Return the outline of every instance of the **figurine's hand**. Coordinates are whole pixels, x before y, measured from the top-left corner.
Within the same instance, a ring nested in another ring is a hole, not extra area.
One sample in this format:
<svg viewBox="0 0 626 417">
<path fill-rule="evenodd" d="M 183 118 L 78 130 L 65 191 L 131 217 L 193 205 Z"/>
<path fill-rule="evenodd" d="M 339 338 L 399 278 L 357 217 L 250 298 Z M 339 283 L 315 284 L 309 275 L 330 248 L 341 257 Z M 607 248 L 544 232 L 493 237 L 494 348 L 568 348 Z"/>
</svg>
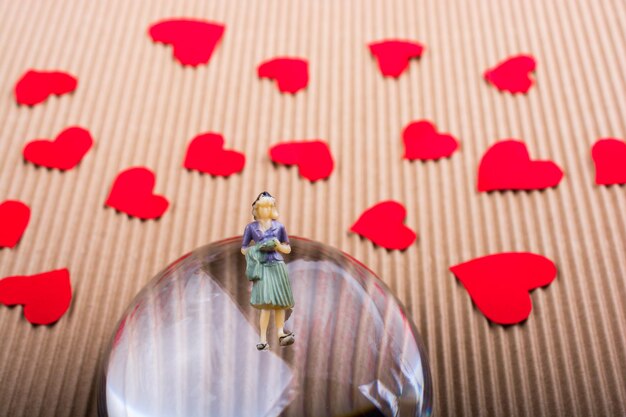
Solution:
<svg viewBox="0 0 626 417">
<path fill-rule="evenodd" d="M 289 244 L 283 244 L 279 242 L 277 245 L 277 250 L 285 254 L 289 254 L 291 252 L 291 248 Z"/>
</svg>

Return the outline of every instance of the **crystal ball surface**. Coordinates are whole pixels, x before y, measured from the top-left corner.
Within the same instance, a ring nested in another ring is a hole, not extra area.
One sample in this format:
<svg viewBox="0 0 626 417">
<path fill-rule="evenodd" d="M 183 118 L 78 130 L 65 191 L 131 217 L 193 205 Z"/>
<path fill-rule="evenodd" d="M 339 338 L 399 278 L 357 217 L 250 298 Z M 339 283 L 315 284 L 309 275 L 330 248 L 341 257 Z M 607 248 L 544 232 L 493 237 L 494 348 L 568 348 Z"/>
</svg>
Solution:
<svg viewBox="0 0 626 417">
<path fill-rule="evenodd" d="M 98 395 L 98 410 L 101 417 L 138 416 L 429 416 L 432 409 L 432 384 L 424 347 L 416 329 L 400 302 L 370 270 L 350 256 L 321 243 L 293 237 L 291 241 L 292 252 L 284 256 L 295 300 L 295 307 L 287 312 L 285 328 L 295 333 L 295 344 L 283 347 L 279 345 L 272 313 L 267 333 L 270 351 L 257 351 L 256 346 L 259 340 L 259 311 L 250 305 L 251 282 L 245 277 L 245 260 L 240 251 L 241 238 L 233 238 L 201 247 L 180 258 L 161 272 L 135 297 L 118 323 L 102 362 Z"/>
</svg>

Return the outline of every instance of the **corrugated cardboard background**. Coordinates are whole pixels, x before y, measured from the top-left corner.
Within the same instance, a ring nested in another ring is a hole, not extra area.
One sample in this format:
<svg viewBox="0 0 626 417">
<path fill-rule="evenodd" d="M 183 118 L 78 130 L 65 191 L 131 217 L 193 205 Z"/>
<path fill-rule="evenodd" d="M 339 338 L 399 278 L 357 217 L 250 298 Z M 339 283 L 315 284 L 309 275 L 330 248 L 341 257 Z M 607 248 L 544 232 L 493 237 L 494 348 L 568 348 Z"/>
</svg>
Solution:
<svg viewBox="0 0 626 417">
<path fill-rule="evenodd" d="M 61 416 L 94 415 L 97 363 L 117 319 L 136 292 L 167 264 L 202 244 L 239 234 L 250 219 L 249 204 L 264 189 L 277 196 L 282 220 L 290 234 L 321 241 L 348 252 L 377 272 L 409 309 L 426 342 L 435 385 L 435 413 L 442 416 L 626 416 L 626 307 L 626 189 L 595 186 L 590 147 L 599 137 L 625 137 L 626 8 L 622 1 L 460 1 L 354 1 L 343 0 L 291 1 L 6 1 L 0 2 L 0 200 L 19 199 L 31 206 L 32 220 L 18 248 L 0 250 L 0 276 L 31 274 L 68 266 L 75 294 L 70 311 L 54 327 L 32 327 L 22 316 L 21 308 L 0 308 L 0 414 L 8 416 Z M 525 324 L 505 328 L 491 324 L 474 308 L 467 293 L 447 268 L 478 256 L 504 251 L 532 251 L 555 261 L 560 273 L 551 287 L 533 292 L 533 312 Z M 503 138 L 524 139 L 533 158 L 555 160 L 566 173 L 559 187 L 541 192 L 476 193 L 476 169 L 481 156 L 492 143 Z M 173 61 L 170 47 L 153 44 L 146 33 L 151 22 L 167 17 L 199 17 L 226 23 L 226 34 L 208 66 L 185 68 Z M 172 205 L 160 221 L 131 220 L 102 206 L 117 172 L 134 165 L 147 166 L 157 174 L 156 192 L 168 198 Z M 389 252 L 346 232 L 363 210 L 383 199 L 400 200 L 409 212 L 405 223 L 418 232 L 419 241 L 404 252 Z M 69 125 L 81 125 L 91 130 L 96 143 L 77 169 L 63 173 L 22 164 L 21 149 L 30 139 L 52 137 Z M 327 139 L 337 165 L 329 180 L 312 184 L 298 177 L 297 170 L 272 166 L 267 156 L 268 147 L 285 139 Z M 211 131 L 223 133 L 228 147 L 246 152 L 247 162 L 243 173 L 224 179 L 186 172 L 181 165 L 188 141 L 196 134 Z M 449 159 L 426 163 L 404 161 L 400 135 L 406 123 L 425 117 L 460 138 L 462 148 Z M 76 92 L 31 108 L 15 105 L 12 86 L 28 68 L 67 70 L 80 78 Z M 482 81 L 482 72 L 509 55 L 531 52 L 538 60 L 537 83 L 525 97 L 502 94 Z M 397 80 L 382 78 L 365 44 L 388 37 L 415 39 L 427 45 L 425 55 Z M 256 64 L 277 54 L 308 57 L 311 77 L 307 90 L 294 96 L 280 94 L 271 81 L 256 78 Z"/>
</svg>

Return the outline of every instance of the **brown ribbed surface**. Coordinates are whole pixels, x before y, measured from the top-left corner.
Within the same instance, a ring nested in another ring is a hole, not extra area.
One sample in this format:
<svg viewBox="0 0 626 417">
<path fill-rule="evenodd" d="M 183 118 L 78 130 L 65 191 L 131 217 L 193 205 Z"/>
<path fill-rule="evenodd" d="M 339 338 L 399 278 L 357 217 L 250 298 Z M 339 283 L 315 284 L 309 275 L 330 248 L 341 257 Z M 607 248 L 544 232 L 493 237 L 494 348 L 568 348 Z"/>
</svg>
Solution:
<svg viewBox="0 0 626 417">
<path fill-rule="evenodd" d="M 22 308 L 0 308 L 0 416 L 94 416 L 97 362 L 120 314 L 139 289 L 156 273 L 179 256 L 202 244 L 239 234 L 250 219 L 249 204 L 262 189 L 277 195 L 283 222 L 290 234 L 322 241 L 350 253 L 373 269 L 407 306 L 426 342 L 435 385 L 435 414 L 443 416 L 626 416 L 626 188 L 594 186 L 590 147 L 600 137 L 626 138 L 626 8 L 622 1 L 409 1 L 306 0 L 296 1 L 109 1 L 105 2 L 24 0 L 0 2 L 0 79 L 2 83 L 0 122 L 0 200 L 19 199 L 32 206 L 32 221 L 17 249 L 0 251 L 0 276 L 31 274 L 68 266 L 75 294 L 70 312 L 53 327 L 32 327 L 22 316 Z M 447 268 L 460 262 L 500 251 L 532 251 L 556 262 L 560 275 L 550 288 L 533 292 L 533 312 L 525 324 L 506 328 L 488 324 Z M 477 194 L 475 187 L 477 163 L 489 144 L 506 137 L 524 139 L 533 158 L 555 160 L 566 173 L 559 187 L 542 192 Z M 180 16 L 205 18 L 227 24 L 225 35 L 208 66 L 185 68 L 172 61 L 171 48 L 151 43 L 146 28 L 157 19 Z M 157 174 L 156 191 L 168 197 L 172 206 L 160 221 L 141 222 L 102 208 L 112 180 L 119 171 L 133 165 L 145 165 Z M 419 233 L 419 241 L 404 252 L 388 252 L 346 231 L 364 209 L 383 199 L 396 199 L 408 207 L 407 224 Z M 90 129 L 97 143 L 77 169 L 64 173 L 23 165 L 21 151 L 27 140 L 54 136 L 65 127 L 77 124 Z M 329 181 L 312 184 L 299 178 L 296 169 L 274 168 L 266 156 L 268 147 L 284 139 L 327 139 L 337 164 Z M 223 133 L 228 147 L 246 152 L 247 164 L 242 174 L 226 179 L 186 172 L 181 166 L 186 147 L 193 135 L 210 130 Z M 425 163 L 402 161 L 401 130 L 409 121 L 428 118 L 461 140 L 461 150 L 447 160 Z M 12 85 L 29 68 L 66 70 L 79 76 L 78 91 L 31 108 L 15 105 Z M 481 72 L 507 56 L 524 51 L 538 58 L 537 83 L 525 97 L 502 94 L 482 81 Z M 397 80 L 385 79 L 379 73 L 364 44 L 387 37 L 414 38 L 428 46 L 422 60 Z M 271 81 L 256 79 L 256 64 L 277 54 L 308 57 L 311 77 L 308 89 L 294 96 L 280 95 Z"/>
</svg>

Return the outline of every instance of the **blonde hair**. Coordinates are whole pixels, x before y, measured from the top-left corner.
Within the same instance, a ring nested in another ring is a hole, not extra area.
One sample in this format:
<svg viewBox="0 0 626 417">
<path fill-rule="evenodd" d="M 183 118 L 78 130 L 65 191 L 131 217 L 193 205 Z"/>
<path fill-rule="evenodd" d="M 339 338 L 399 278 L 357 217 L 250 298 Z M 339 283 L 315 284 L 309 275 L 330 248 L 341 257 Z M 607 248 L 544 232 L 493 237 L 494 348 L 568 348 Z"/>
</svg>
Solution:
<svg viewBox="0 0 626 417">
<path fill-rule="evenodd" d="M 272 208 L 270 216 L 272 220 L 278 219 L 279 214 L 275 203 L 275 199 L 270 196 L 260 196 L 253 204 L 252 214 L 255 220 L 257 220 L 257 206 L 266 206 L 270 205 Z"/>
</svg>

